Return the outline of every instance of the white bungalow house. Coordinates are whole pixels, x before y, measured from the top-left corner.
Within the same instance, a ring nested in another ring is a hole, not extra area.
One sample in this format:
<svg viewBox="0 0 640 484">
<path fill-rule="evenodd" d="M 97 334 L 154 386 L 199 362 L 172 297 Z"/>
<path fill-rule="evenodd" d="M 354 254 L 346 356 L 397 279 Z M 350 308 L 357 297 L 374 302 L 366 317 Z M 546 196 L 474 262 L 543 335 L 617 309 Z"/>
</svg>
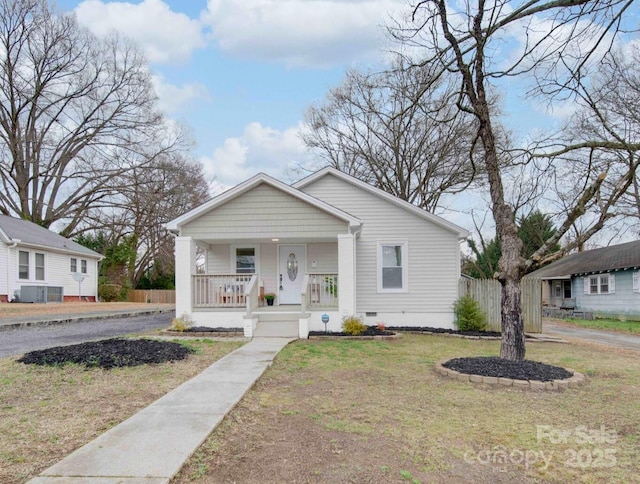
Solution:
<svg viewBox="0 0 640 484">
<path fill-rule="evenodd" d="M 0 214 L 0 302 L 16 301 L 29 302 L 97 301 L 98 262 L 103 256 L 73 241 L 31 222 Z"/>
<path fill-rule="evenodd" d="M 469 236 L 467 231 L 441 218 L 332 168 L 325 168 L 290 186 L 261 173 L 170 222 L 166 228 L 176 235 L 176 315 L 189 317 L 198 326 L 243 327 L 246 336 L 273 334 L 307 337 L 309 330 L 340 330 L 343 317 L 354 315 L 363 317 L 366 324 L 453 327 L 453 304 L 457 297 L 460 272 L 460 241 Z M 275 294 L 275 303 L 272 308 L 264 304 L 264 294 Z"/>
</svg>

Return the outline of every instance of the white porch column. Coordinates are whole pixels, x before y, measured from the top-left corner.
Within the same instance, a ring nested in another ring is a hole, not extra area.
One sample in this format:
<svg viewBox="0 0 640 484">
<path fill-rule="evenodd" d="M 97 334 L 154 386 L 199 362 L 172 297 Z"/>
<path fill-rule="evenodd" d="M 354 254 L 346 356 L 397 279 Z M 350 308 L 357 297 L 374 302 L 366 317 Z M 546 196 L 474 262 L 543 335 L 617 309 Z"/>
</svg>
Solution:
<svg viewBox="0 0 640 484">
<path fill-rule="evenodd" d="M 175 276 L 176 298 L 176 317 L 180 318 L 184 315 L 191 317 L 192 311 L 192 274 L 195 274 L 196 262 L 196 245 L 192 238 L 187 236 L 180 236 L 175 238 Z"/>
<path fill-rule="evenodd" d="M 339 274 L 338 287 L 338 293 L 339 313 L 341 318 L 354 315 L 356 310 L 356 267 L 355 236 L 352 234 L 338 234 L 338 270 Z"/>
</svg>

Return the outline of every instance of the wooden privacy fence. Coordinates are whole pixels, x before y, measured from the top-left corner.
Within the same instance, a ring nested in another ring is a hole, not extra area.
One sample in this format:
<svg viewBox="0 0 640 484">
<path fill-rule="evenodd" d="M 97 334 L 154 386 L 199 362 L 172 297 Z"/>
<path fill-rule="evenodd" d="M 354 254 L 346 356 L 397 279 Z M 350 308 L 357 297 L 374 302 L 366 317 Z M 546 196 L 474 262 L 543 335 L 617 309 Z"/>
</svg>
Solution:
<svg viewBox="0 0 640 484">
<path fill-rule="evenodd" d="M 487 316 L 488 330 L 495 331 L 501 331 L 501 286 L 498 281 L 487 279 L 461 279 L 459 283 L 459 297 L 469 293 L 476 299 Z M 522 310 L 524 321 L 525 332 L 538 333 L 542 332 L 542 312 L 541 279 L 526 277 L 521 280 L 522 302 Z"/>
<path fill-rule="evenodd" d="M 129 290 L 128 302 L 160 304 L 175 304 L 175 290 Z"/>
</svg>

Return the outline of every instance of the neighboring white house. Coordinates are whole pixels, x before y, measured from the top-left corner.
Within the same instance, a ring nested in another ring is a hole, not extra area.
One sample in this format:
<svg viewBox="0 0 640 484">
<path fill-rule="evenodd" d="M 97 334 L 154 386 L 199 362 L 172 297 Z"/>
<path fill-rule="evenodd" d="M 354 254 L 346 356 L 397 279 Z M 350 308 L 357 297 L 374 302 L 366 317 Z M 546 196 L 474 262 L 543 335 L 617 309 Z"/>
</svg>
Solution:
<svg viewBox="0 0 640 484">
<path fill-rule="evenodd" d="M 362 316 L 366 324 L 453 327 L 453 304 L 457 298 L 460 273 L 460 241 L 469 236 L 467 231 L 441 218 L 332 168 L 326 168 L 290 186 L 264 174 L 259 174 L 172 221 L 165 227 L 176 235 L 176 315 L 189 317 L 198 326 L 243 327 L 246 336 L 274 333 L 275 324 L 290 321 L 288 328 L 281 324 L 281 332 L 306 337 L 309 330 L 323 330 L 328 315 L 327 329 L 339 332 L 343 316 Z M 265 307 L 263 294 L 275 293 L 275 306 Z"/>
<path fill-rule="evenodd" d="M 97 301 L 98 265 L 101 255 L 53 232 L 26 220 L 0 215 L 0 302 L 16 301 L 27 302 L 55 302 L 84 300 Z"/>
</svg>

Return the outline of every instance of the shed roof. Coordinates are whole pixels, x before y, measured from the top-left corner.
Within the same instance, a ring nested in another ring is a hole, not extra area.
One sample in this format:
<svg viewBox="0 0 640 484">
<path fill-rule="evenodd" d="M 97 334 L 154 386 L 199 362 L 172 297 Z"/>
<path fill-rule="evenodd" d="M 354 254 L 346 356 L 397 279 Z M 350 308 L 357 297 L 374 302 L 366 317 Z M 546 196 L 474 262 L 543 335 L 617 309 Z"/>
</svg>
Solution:
<svg viewBox="0 0 640 484">
<path fill-rule="evenodd" d="M 4 215 L 0 215 L 0 238 L 4 238 L 10 244 L 16 242 L 20 245 L 29 245 L 39 247 L 48 248 L 59 251 L 73 253 L 95 258 L 102 258 L 102 255 L 54 232 L 29 221 L 16 218 Z"/>
<path fill-rule="evenodd" d="M 563 276 L 569 277 L 573 275 L 603 272 L 640 267 L 640 240 L 622 244 L 571 254 L 564 257 L 548 265 L 529 274 L 528 277 L 555 278 Z"/>
</svg>

